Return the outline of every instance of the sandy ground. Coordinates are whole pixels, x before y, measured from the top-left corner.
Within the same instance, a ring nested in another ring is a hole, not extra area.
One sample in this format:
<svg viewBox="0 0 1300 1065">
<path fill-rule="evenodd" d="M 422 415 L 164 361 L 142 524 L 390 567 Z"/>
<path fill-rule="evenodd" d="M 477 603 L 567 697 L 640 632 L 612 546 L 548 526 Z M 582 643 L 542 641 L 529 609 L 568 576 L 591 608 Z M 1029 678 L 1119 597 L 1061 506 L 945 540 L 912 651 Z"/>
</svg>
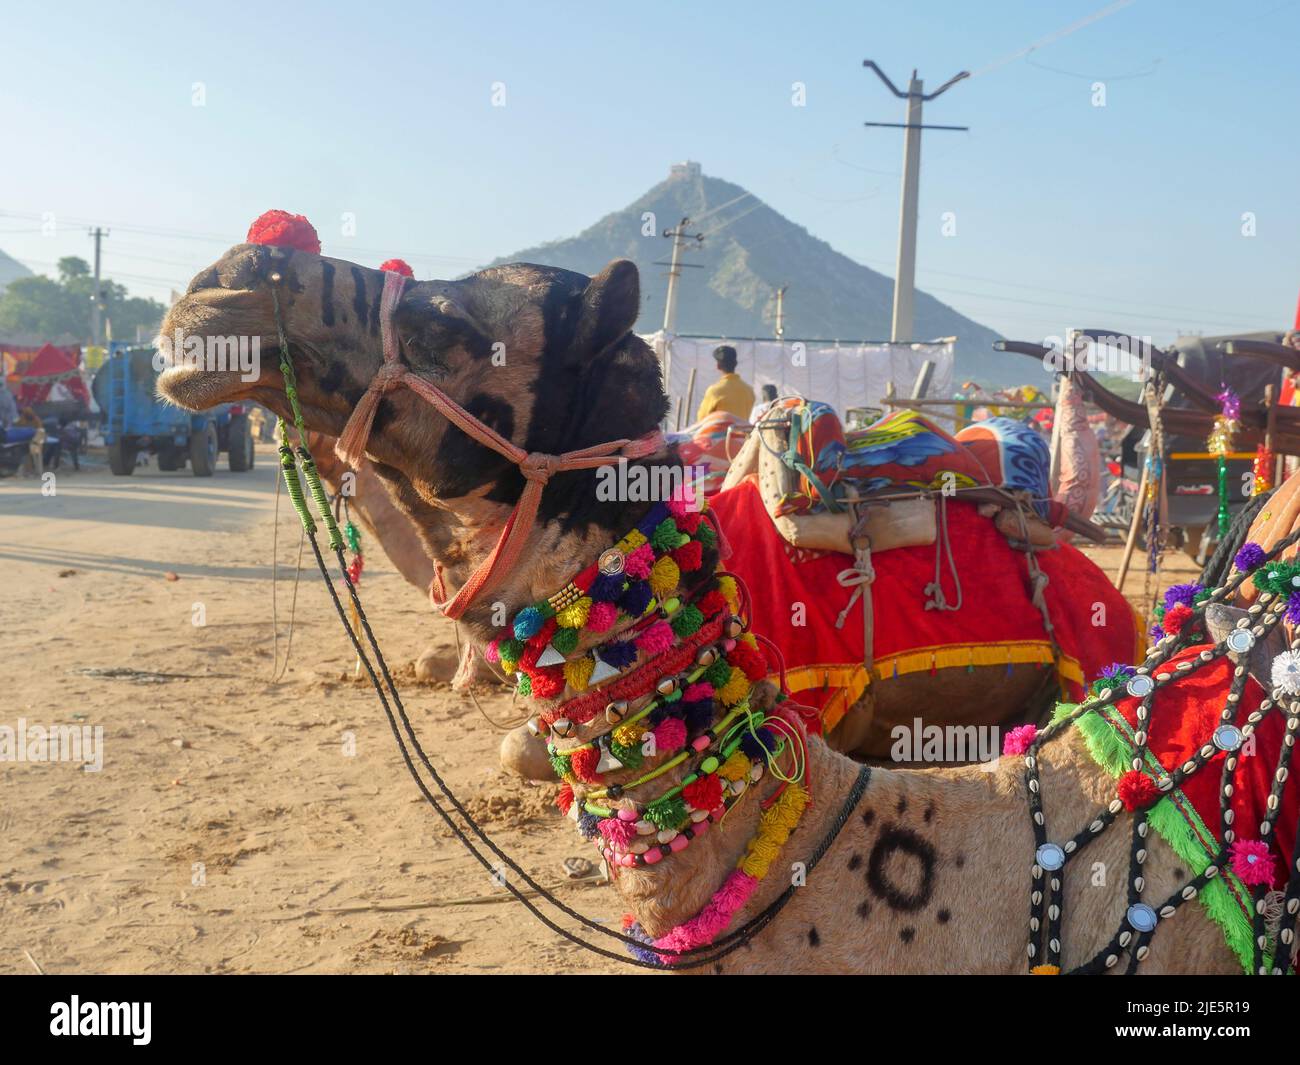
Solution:
<svg viewBox="0 0 1300 1065">
<path fill-rule="evenodd" d="M 271 451 L 263 449 L 251 475 L 220 471 L 211 481 L 145 467 L 126 479 L 99 470 L 59 473 L 53 498 L 28 479 L 0 481 L 0 632 L 0 724 L 102 726 L 103 769 L 94 773 L 68 762 L 0 762 L 0 972 L 628 972 L 587 954 L 540 926 L 454 840 L 414 790 L 369 684 L 353 678 L 354 658 L 313 566 L 299 584 L 292 657 L 282 680 L 273 681 L 272 571 L 275 489 Z M 613 925 L 620 909 L 611 889 L 565 880 L 560 863 L 568 856 L 592 857 L 550 804 L 553 787 L 523 784 L 497 768 L 498 735 L 469 700 L 440 685 L 416 685 L 410 664 L 427 645 L 454 653 L 452 632 L 374 548 L 361 585 L 375 631 L 397 674 L 427 752 L 502 848 L 577 909 Z M 296 518 L 280 498 L 279 652 L 283 661 L 299 536 Z M 499 690 L 481 696 L 483 710 L 500 722 L 517 715 Z M 1197 569 L 1184 557 L 1171 556 L 1166 581 L 1190 580 Z M 1125 590 L 1137 601 L 1142 591 L 1141 559 Z M 1111 573 L 1118 548 L 1089 551 Z M 112 669 L 164 676 L 111 676 Z"/>
<path fill-rule="evenodd" d="M 352 679 L 353 655 L 313 566 L 302 572 L 290 666 L 280 682 L 272 682 L 272 547 L 275 489 L 271 450 L 263 450 L 251 475 L 221 470 L 210 481 L 144 467 L 127 479 L 96 471 L 59 473 L 55 497 L 44 497 L 31 479 L 0 481 L 0 632 L 0 724 L 103 726 L 103 765 L 97 773 L 69 763 L 0 762 L 0 972 L 485 972 L 628 971 L 587 955 L 539 925 L 467 854 L 417 795 L 369 683 Z M 362 597 L 430 757 L 505 851 L 572 905 L 595 918 L 616 922 L 620 908 L 610 889 L 564 880 L 562 859 L 593 856 L 549 803 L 554 787 L 522 784 L 497 768 L 498 735 L 469 701 L 441 685 L 416 685 L 410 663 L 428 645 L 452 647 L 453 633 L 375 549 L 368 554 Z M 296 518 L 280 497 L 280 654 L 283 661 L 299 536 Z M 492 692 L 479 701 L 497 721 L 516 717 L 508 696 Z M 150 681 L 86 673 L 117 668 L 170 675 Z"/>
</svg>

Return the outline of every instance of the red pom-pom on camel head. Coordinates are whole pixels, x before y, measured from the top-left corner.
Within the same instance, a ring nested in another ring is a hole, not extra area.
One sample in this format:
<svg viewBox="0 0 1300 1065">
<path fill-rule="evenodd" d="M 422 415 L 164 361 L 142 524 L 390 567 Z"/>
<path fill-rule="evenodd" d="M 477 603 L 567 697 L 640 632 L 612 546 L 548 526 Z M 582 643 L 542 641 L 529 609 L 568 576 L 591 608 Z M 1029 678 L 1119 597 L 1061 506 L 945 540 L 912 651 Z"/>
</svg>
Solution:
<svg viewBox="0 0 1300 1065">
<path fill-rule="evenodd" d="M 379 267 L 383 271 L 395 272 L 409 279 L 414 279 L 414 272 L 411 266 L 403 260 L 399 258 L 394 258 L 384 261 Z"/>
<path fill-rule="evenodd" d="M 288 248 L 313 254 L 321 254 L 321 245 L 317 232 L 312 224 L 302 215 L 295 215 L 282 210 L 274 209 L 263 213 L 250 226 L 246 240 L 249 243 Z"/>
</svg>

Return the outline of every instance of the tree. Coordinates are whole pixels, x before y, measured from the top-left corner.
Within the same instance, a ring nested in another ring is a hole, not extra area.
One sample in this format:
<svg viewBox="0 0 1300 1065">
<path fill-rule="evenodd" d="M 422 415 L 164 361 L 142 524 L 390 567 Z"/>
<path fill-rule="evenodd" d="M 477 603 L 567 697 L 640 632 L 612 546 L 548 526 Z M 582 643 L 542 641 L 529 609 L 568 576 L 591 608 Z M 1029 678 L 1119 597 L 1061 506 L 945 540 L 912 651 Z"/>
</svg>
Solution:
<svg viewBox="0 0 1300 1065">
<path fill-rule="evenodd" d="M 42 276 L 21 278 L 11 282 L 0 297 L 0 335 L 27 335 L 52 338 L 70 337 L 81 343 L 91 343 L 91 305 L 94 293 L 94 281 L 87 263 L 77 256 L 60 258 L 57 266 L 59 281 Z M 130 297 L 125 287 L 108 279 L 101 279 L 101 291 L 105 320 L 111 323 L 113 334 L 119 339 L 134 339 L 138 328 L 151 333 L 159 326 L 166 308 L 162 303 L 148 298 Z"/>
</svg>

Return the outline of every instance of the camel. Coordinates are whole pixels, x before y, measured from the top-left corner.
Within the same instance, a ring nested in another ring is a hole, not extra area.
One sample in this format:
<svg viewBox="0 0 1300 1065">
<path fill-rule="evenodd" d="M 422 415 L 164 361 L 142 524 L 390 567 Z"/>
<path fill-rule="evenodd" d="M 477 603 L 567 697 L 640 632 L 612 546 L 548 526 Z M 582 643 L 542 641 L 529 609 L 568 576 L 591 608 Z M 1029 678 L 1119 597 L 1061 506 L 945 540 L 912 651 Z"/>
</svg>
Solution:
<svg viewBox="0 0 1300 1065">
<path fill-rule="evenodd" d="M 753 891 L 730 916 L 735 928 L 773 902 L 820 847 L 820 864 L 775 919 L 741 949 L 706 967 L 711 972 L 1017 973 L 1035 964 L 1048 917 L 1032 934 L 1024 912 L 1031 889 L 1059 878 L 1037 865 L 1030 796 L 1040 797 L 1047 839 L 1064 841 L 1108 807 L 1115 821 L 1087 850 L 1093 874 L 1069 868 L 1063 879 L 1059 965 L 1038 965 L 1039 973 L 1076 967 L 1097 956 L 1096 969 L 1116 967 L 1127 946 L 1150 972 L 1233 972 L 1241 966 L 1214 923 L 1194 906 L 1177 908 L 1152 939 L 1122 931 L 1127 902 L 1123 875 L 1135 817 L 1115 799 L 1115 784 L 1071 727 L 1031 751 L 1039 774 L 1032 790 L 1022 757 L 1005 757 L 988 766 L 914 771 L 864 767 L 798 726 L 785 716 L 789 749 L 806 742 L 809 803 Z M 595 468 L 546 473 L 550 456 L 605 444 L 613 426 L 628 438 L 652 433 L 667 408 L 654 355 L 631 331 L 640 307 L 635 265 L 617 260 L 595 277 L 525 263 L 490 268 L 459 280 L 410 283 L 390 313 L 401 369 L 428 383 L 530 456 L 521 461 L 529 482 L 543 486 L 526 548 L 508 572 L 489 572 L 488 595 L 469 598 L 458 623 L 480 650 L 501 634 L 493 603 L 506 603 L 511 614 L 562 587 L 645 517 L 646 503 L 597 498 Z M 265 352 L 279 349 L 270 287 L 276 285 L 306 427 L 344 438 L 355 411 L 373 418 L 363 447 L 399 508 L 413 520 L 448 592 L 479 574 L 526 483 L 521 468 L 431 409 L 383 367 L 381 293 L 390 291 L 390 276 L 308 251 L 240 243 L 198 276 L 167 314 L 163 333 L 259 335 Z M 674 934 L 709 906 L 771 809 L 797 808 L 801 786 L 784 786 L 756 759 L 747 792 L 732 784 L 729 815 L 680 851 L 667 842 L 664 861 L 616 868 L 615 886 L 647 941 Z M 177 364 L 160 376 L 160 393 L 189 410 L 244 398 L 289 415 L 284 378 L 268 359 L 252 383 L 224 371 Z M 573 691 L 537 699 L 558 755 L 566 757 L 610 732 L 630 707 L 570 722 Z M 1143 851 L 1144 899 L 1170 899 L 1187 880 L 1187 864 L 1153 832 Z M 719 552 L 712 548 L 675 593 L 685 599 L 714 580 Z M 781 717 L 773 686 L 759 679 L 749 687 L 749 710 Z M 641 770 L 615 768 L 605 774 L 607 790 L 662 762 L 653 752 Z M 572 786 L 572 810 L 597 792 L 580 780 Z M 718 622 L 744 639 L 743 620 L 723 610 Z M 672 464 L 672 454 L 658 451 L 633 461 Z M 661 776 L 664 784 L 684 781 L 685 764 Z M 1097 868 L 1113 870 L 1104 888 L 1097 886 Z M 928 715 L 933 703 L 917 702 L 911 714 Z M 583 633 L 576 655 L 594 638 Z"/>
</svg>

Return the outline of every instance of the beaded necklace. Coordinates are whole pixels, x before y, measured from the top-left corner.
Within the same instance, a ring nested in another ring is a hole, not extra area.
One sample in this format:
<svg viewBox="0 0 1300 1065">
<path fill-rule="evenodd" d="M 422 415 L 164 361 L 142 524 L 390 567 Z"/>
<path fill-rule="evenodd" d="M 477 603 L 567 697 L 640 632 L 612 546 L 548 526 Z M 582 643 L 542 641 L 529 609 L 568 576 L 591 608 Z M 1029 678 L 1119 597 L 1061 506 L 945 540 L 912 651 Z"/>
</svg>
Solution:
<svg viewBox="0 0 1300 1065">
<path fill-rule="evenodd" d="M 1272 944 L 1266 929 L 1266 901 L 1274 861 L 1267 844 L 1275 827 L 1300 722 L 1300 639 L 1273 663 L 1273 690 L 1239 726 L 1236 719 L 1248 676 L 1245 655 L 1287 615 L 1300 614 L 1300 564 L 1272 560 L 1300 536 L 1293 533 L 1268 553 L 1248 542 L 1237 555 L 1238 577 L 1205 594 L 1193 594 L 1177 630 L 1164 634 L 1141 667 L 1113 670 L 1094 684 L 1090 697 L 1014 752 L 1024 754 L 1025 777 L 1035 848 L 1031 870 L 1028 962 L 1033 975 L 1060 974 L 1064 868 L 1127 809 L 1133 814 L 1125 917 L 1104 948 L 1071 972 L 1094 973 L 1113 968 L 1127 950 L 1130 973 L 1147 956 L 1156 927 L 1221 876 L 1246 889 L 1253 903 L 1253 973 L 1285 973 L 1292 964 L 1295 930 L 1282 926 Z M 1047 838 L 1038 761 L 1043 744 L 1088 713 L 1102 709 L 1127 696 L 1138 699 L 1129 770 L 1118 777 L 1116 794 L 1081 830 L 1061 844 Z M 1144 873 L 1151 809 L 1219 754 L 1225 754 L 1221 773 L 1219 838 L 1204 868 L 1156 906 L 1143 900 Z M 1170 772 L 1148 751 L 1151 706 L 1158 690 L 1228 654 L 1236 664 L 1219 723 L 1191 757 Z M 1231 802 L 1241 751 L 1266 715 L 1283 714 L 1285 729 L 1258 840 L 1237 839 Z M 1170 666 L 1174 654 L 1189 647 L 1209 605 L 1227 601 L 1249 576 L 1261 591 L 1257 601 L 1224 640 Z M 1284 925 L 1300 912 L 1300 837 L 1283 899 Z"/>
<path fill-rule="evenodd" d="M 802 733 L 781 716 L 750 709 L 751 687 L 768 674 L 767 662 L 746 622 L 735 577 L 714 572 L 686 595 L 680 589 L 684 575 L 702 570 L 706 553 L 718 543 L 704 503 L 697 511 L 676 500 L 653 506 L 637 526 L 555 594 L 521 608 L 489 645 L 487 657 L 518 677 L 517 690 L 533 698 L 549 698 L 568 688 L 577 694 L 533 718 L 532 731 L 550 738 L 548 754 L 563 784 L 555 802 L 614 869 L 653 865 L 686 847 L 726 814 L 770 769 L 784 782 L 770 803 L 789 785 L 799 786 L 805 760 Z M 561 750 L 554 744 L 601 714 L 609 728 L 589 741 Z M 680 780 L 648 800 L 632 793 L 675 770 L 682 770 Z M 639 767 L 652 757 L 664 759 L 634 780 L 606 783 L 606 774 Z M 604 633 L 621 624 L 617 637 L 578 652 L 582 633 Z M 790 773 L 776 767 L 788 753 L 792 760 Z M 581 799 L 574 797 L 575 784 L 585 789 Z"/>
</svg>

